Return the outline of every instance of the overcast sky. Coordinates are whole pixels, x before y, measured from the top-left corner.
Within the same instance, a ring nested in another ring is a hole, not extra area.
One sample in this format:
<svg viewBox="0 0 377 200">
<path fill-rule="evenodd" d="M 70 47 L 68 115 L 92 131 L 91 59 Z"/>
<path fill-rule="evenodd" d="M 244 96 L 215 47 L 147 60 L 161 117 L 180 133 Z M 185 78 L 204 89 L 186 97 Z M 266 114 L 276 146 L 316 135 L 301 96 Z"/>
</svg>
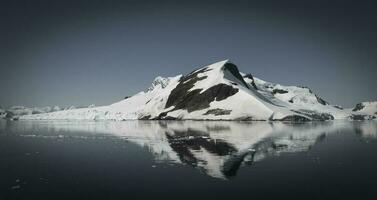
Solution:
<svg viewBox="0 0 377 200">
<path fill-rule="evenodd" d="M 148 2 L 136 1 L 70 1 L 36 0 L 30 1 L 2 0 L 0 4 L 0 106 L 18 105 L 33 106 L 56 105 L 102 105 L 114 102 L 147 88 L 156 76 L 173 76 L 190 72 L 194 69 L 220 60 L 229 59 L 235 63 L 242 72 L 249 73 L 267 81 L 290 85 L 300 85 L 307 86 L 331 103 L 350 107 L 360 101 L 377 100 L 376 86 L 377 82 L 377 7 L 375 1 L 259 1 L 259 3 L 248 1 L 152 1 Z"/>
</svg>

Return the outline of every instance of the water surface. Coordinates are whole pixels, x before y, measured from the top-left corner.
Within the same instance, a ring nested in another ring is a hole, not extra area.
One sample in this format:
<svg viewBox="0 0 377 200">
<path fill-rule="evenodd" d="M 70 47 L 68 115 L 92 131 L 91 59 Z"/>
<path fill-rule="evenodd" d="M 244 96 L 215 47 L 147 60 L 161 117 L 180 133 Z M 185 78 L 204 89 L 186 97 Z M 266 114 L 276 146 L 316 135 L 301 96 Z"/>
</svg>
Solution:
<svg viewBox="0 0 377 200">
<path fill-rule="evenodd" d="M 251 122 L 150 121 L 100 122 L 83 121 L 79 122 L 59 121 L 0 121 L 0 199 L 153 199 L 233 199 L 237 198 L 258 199 L 377 199 L 377 121 L 354 122 L 342 121 L 296 124 Z"/>
</svg>

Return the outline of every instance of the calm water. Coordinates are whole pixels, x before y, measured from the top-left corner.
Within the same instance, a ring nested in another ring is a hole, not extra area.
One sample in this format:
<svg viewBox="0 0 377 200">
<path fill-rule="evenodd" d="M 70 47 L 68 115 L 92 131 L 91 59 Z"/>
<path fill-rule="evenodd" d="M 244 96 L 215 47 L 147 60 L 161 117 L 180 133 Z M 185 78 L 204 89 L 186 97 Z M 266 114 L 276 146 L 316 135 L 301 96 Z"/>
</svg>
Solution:
<svg viewBox="0 0 377 200">
<path fill-rule="evenodd" d="M 0 121 L 0 199 L 121 199 L 289 199 L 377 199 L 377 122 L 338 122 L 294 124 L 259 122 L 250 123 L 232 122 L 179 122 L 139 121 L 117 122 L 58 122 Z"/>
</svg>

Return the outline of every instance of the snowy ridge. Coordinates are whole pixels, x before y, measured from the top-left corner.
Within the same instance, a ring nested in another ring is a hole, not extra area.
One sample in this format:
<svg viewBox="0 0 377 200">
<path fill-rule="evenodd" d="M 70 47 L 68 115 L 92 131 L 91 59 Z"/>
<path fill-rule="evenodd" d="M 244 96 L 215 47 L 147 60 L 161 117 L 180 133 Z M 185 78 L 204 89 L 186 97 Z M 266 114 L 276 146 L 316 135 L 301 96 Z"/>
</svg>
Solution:
<svg viewBox="0 0 377 200">
<path fill-rule="evenodd" d="M 239 72 L 237 66 L 228 60 L 224 60 L 198 69 L 184 76 L 180 75 L 166 78 L 160 77 L 155 78 L 150 88 L 124 100 L 107 106 L 83 108 L 38 114 L 21 115 L 20 119 L 59 120 L 135 120 L 139 119 L 178 120 L 259 120 L 282 121 L 299 121 L 324 120 L 345 119 L 356 120 L 375 119 L 377 110 L 374 102 L 360 104 L 359 109 L 345 109 L 331 105 L 309 89 L 305 87 L 287 86 L 267 82 L 253 76 Z"/>
</svg>

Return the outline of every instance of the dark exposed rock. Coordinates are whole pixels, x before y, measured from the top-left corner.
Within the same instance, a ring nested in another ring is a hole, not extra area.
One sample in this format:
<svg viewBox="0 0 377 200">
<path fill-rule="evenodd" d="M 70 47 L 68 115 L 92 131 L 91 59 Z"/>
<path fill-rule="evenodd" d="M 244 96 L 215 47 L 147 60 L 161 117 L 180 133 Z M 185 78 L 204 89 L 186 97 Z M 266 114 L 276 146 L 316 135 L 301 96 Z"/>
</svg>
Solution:
<svg viewBox="0 0 377 200">
<path fill-rule="evenodd" d="M 315 111 L 309 110 L 304 110 L 303 109 L 296 111 L 292 110 L 292 111 L 297 113 L 300 114 L 307 116 L 313 119 L 313 120 L 320 121 L 334 120 L 334 116 L 330 115 L 332 114 L 326 113 L 319 113 Z"/>
<path fill-rule="evenodd" d="M 323 105 L 328 105 L 328 102 L 327 102 L 321 98 L 319 96 L 315 95 L 316 98 L 319 103 Z"/>
<path fill-rule="evenodd" d="M 176 120 L 179 119 L 171 116 L 167 116 L 162 119 L 167 120 Z"/>
<path fill-rule="evenodd" d="M 124 99 L 127 99 L 131 97 L 132 96 L 125 96 Z"/>
<path fill-rule="evenodd" d="M 14 117 L 15 116 L 12 112 L 8 111 L 5 111 L 6 115 L 5 113 L 5 118 L 10 119 Z"/>
<path fill-rule="evenodd" d="M 342 110 L 344 109 L 340 106 L 336 105 L 332 106 L 338 109 Z"/>
<path fill-rule="evenodd" d="M 174 106 L 173 110 L 184 109 L 190 112 L 203 109 L 208 108 L 210 103 L 214 101 L 220 101 L 226 99 L 226 98 L 235 94 L 238 92 L 238 89 L 234 88 L 231 86 L 224 84 L 220 84 L 213 86 L 202 93 L 200 93 L 202 89 L 197 89 L 192 91 L 188 91 L 191 87 L 186 90 L 185 86 L 180 87 L 178 83 L 178 86 L 173 90 L 169 96 L 168 100 L 165 107 L 168 108 Z"/>
<path fill-rule="evenodd" d="M 355 108 L 351 111 L 357 111 L 361 110 L 365 107 L 364 104 L 360 103 L 356 104 Z"/>
<path fill-rule="evenodd" d="M 306 122 L 310 121 L 310 119 L 302 116 L 296 115 L 290 115 L 278 120 L 273 120 L 275 121 L 279 121 L 294 122 Z"/>
<path fill-rule="evenodd" d="M 239 91 L 237 88 L 233 88 L 231 85 L 227 85 L 222 83 L 213 86 L 204 91 L 201 89 L 197 89 L 189 91 L 194 87 L 195 83 L 199 81 L 207 78 L 207 76 L 198 77 L 198 74 L 213 70 L 208 68 L 204 68 L 192 72 L 187 75 L 182 77 L 179 81 L 178 85 L 172 90 L 167 100 L 165 108 L 175 107 L 173 109 L 159 115 L 156 119 L 164 119 L 167 117 L 167 113 L 172 111 L 181 109 L 186 110 L 190 112 L 203 109 L 211 107 L 208 105 L 214 101 L 220 101 L 225 99 L 235 94 Z M 228 71 L 243 84 L 247 87 L 247 85 L 240 74 L 236 66 L 230 63 L 226 63 L 223 67 L 223 69 Z M 218 113 L 218 115 L 223 114 L 227 114 L 223 112 L 224 113 Z M 214 111 L 210 111 L 209 114 Z"/>
<path fill-rule="evenodd" d="M 236 65 L 235 65 L 231 63 L 226 63 L 225 65 L 224 63 L 223 69 L 228 71 L 237 79 L 246 87 L 249 88 L 247 84 L 242 77 Z"/>
<path fill-rule="evenodd" d="M 376 119 L 376 117 L 371 115 L 370 115 L 354 114 L 349 117 L 351 120 L 369 120 Z"/>
<path fill-rule="evenodd" d="M 182 77 L 179 81 L 179 83 L 171 92 L 169 96 L 165 107 L 167 108 L 171 106 L 175 105 L 184 100 L 184 99 L 188 97 L 186 96 L 193 95 L 189 93 L 200 93 L 200 89 L 199 92 L 196 90 L 189 92 L 189 90 L 193 87 L 196 82 L 204 79 L 208 77 L 205 76 L 201 77 L 196 76 L 200 73 L 202 73 L 211 70 L 211 69 L 204 68 L 199 70 L 194 71 L 187 75 Z"/>
<path fill-rule="evenodd" d="M 273 89 L 272 93 L 273 95 L 278 94 L 276 93 L 283 94 L 288 93 L 288 91 L 281 89 Z"/>
<path fill-rule="evenodd" d="M 350 119 L 355 120 L 365 120 L 365 115 L 352 115 L 351 114 Z"/>
<path fill-rule="evenodd" d="M 151 115 L 145 115 L 147 116 L 143 116 L 138 119 L 142 120 L 147 120 L 151 118 Z"/>
<path fill-rule="evenodd" d="M 215 109 L 211 109 L 209 110 L 205 113 L 203 114 L 206 115 L 212 114 L 216 116 L 221 115 L 229 115 L 231 112 L 231 110 L 227 110 L 217 108 Z"/>
<path fill-rule="evenodd" d="M 41 114 L 42 112 L 37 110 L 33 110 L 32 113 L 33 114 Z"/>
<path fill-rule="evenodd" d="M 235 119 L 235 121 L 251 121 L 255 120 L 253 117 L 249 116 L 243 116 L 245 117 L 240 117 Z M 257 120 L 260 121 L 267 121 L 265 120 Z"/>
<path fill-rule="evenodd" d="M 308 89 L 309 91 L 309 93 L 314 94 L 318 102 L 319 103 L 323 105 L 328 105 L 330 104 L 315 94 L 313 92 L 309 87 L 303 86 L 297 86 L 304 89 Z"/>
<path fill-rule="evenodd" d="M 254 89 L 258 90 L 257 85 L 256 87 L 255 81 L 252 75 L 253 74 L 247 74 L 243 77 L 246 78 L 248 78 L 252 80 L 252 82 L 250 83 L 253 87 Z"/>
<path fill-rule="evenodd" d="M 156 117 L 151 119 L 156 120 L 160 120 L 167 116 L 167 112 L 163 112 L 161 113 Z"/>
<path fill-rule="evenodd" d="M 293 99 L 291 99 L 287 102 L 292 103 L 293 103 Z"/>
</svg>

